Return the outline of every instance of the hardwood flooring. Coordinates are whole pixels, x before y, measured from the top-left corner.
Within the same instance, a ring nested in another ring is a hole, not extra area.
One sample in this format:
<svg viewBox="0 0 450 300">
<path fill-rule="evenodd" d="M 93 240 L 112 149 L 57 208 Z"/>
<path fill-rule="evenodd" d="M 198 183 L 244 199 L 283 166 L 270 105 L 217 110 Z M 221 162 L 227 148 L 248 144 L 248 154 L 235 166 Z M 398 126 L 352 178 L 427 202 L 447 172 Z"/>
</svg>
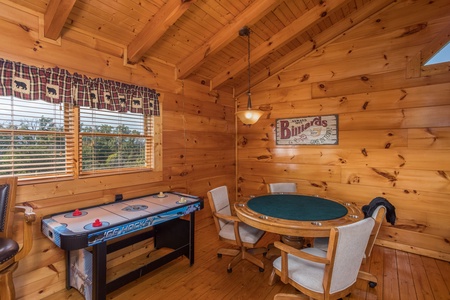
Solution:
<svg viewBox="0 0 450 300">
<path fill-rule="evenodd" d="M 269 277 L 272 270 L 272 260 L 263 258 L 266 268 L 264 272 L 260 272 L 257 267 L 246 261 L 241 262 L 233 269 L 232 273 L 227 273 L 227 265 L 231 258 L 226 256 L 218 258 L 215 251 L 222 245 L 227 245 L 217 240 L 217 235 L 212 220 L 204 219 L 196 225 L 195 263 L 191 268 L 187 258 L 180 258 L 160 268 L 108 295 L 107 299 L 151 300 L 164 299 L 259 299 L 272 299 L 276 293 L 298 293 L 294 288 L 279 281 L 273 286 L 268 285 Z M 431 299 L 450 300 L 450 262 L 443 261 L 391 249 L 375 246 L 372 255 L 362 268 L 377 275 L 379 283 L 375 288 L 369 288 L 367 282 L 358 280 L 356 289 L 343 300 L 355 299 L 362 300 L 371 299 L 398 300 Z M 77 300 L 83 298 L 75 289 L 57 293 L 44 299 L 49 300 L 72 299 Z M 266 234 L 262 241 L 263 246 L 278 237 L 272 234 Z"/>
</svg>

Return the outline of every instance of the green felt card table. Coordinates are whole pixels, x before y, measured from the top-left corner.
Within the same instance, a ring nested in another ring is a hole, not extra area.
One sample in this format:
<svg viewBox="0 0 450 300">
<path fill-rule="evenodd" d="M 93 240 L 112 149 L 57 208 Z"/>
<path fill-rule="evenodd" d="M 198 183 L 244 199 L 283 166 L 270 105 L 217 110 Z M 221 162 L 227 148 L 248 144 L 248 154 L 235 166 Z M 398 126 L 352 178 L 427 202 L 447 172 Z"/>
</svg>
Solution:
<svg viewBox="0 0 450 300">
<path fill-rule="evenodd" d="M 287 193 L 275 193 L 250 198 L 248 201 L 235 204 L 236 215 L 244 222 L 256 228 L 286 236 L 309 237 L 324 237 L 329 236 L 331 228 L 355 222 L 364 218 L 362 211 L 353 203 L 321 198 L 317 196 L 311 196 Z"/>
</svg>

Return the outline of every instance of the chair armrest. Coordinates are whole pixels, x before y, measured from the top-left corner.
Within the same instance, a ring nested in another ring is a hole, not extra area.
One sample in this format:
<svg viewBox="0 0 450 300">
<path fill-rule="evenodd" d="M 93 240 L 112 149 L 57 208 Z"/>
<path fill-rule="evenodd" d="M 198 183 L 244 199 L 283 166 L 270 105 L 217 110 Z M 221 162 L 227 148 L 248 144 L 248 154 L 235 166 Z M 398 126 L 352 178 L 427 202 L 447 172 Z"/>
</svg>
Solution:
<svg viewBox="0 0 450 300">
<path fill-rule="evenodd" d="M 301 258 L 307 260 L 318 263 L 329 264 L 330 264 L 330 260 L 328 258 L 324 257 L 316 256 L 302 251 L 291 246 L 285 244 L 278 241 L 274 241 L 274 246 L 282 251 Z"/>
<path fill-rule="evenodd" d="M 239 227 L 242 222 L 237 216 L 228 215 L 220 214 L 216 212 L 213 214 L 218 218 L 229 222 L 233 222 L 235 238 L 235 243 L 236 241 L 237 246 L 242 247 L 243 243 L 241 238 L 240 236 Z"/>
<path fill-rule="evenodd" d="M 321 257 L 310 254 L 275 240 L 274 245 L 275 247 L 281 250 L 281 263 L 280 278 L 283 283 L 288 283 L 288 269 L 289 271 L 288 262 L 289 262 L 288 258 L 288 254 L 290 254 L 309 261 L 326 264 L 330 264 L 330 259 L 326 257 Z"/>
<path fill-rule="evenodd" d="M 232 216 L 228 215 L 220 214 L 216 212 L 217 213 L 214 213 L 215 216 L 220 219 L 226 220 L 232 222 L 241 222 L 239 218 L 236 216 Z"/>
<path fill-rule="evenodd" d="M 36 219 L 36 215 L 34 212 L 32 207 L 26 206 L 15 206 L 15 212 L 19 212 L 24 213 L 24 218 L 26 223 L 31 223 L 35 221 Z"/>
<path fill-rule="evenodd" d="M 19 212 L 24 214 L 23 223 L 23 242 L 22 247 L 16 255 L 14 259 L 17 261 L 21 260 L 23 258 L 30 252 L 33 245 L 32 227 L 32 223 L 36 220 L 36 215 L 31 207 L 25 206 L 15 206 L 15 212 Z"/>
</svg>

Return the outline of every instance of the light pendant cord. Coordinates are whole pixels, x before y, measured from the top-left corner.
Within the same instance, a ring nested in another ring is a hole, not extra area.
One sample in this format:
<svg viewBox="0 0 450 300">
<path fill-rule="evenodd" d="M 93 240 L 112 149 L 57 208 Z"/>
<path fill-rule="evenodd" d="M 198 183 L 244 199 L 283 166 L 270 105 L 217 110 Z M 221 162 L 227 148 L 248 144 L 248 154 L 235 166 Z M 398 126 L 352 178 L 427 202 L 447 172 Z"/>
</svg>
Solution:
<svg viewBox="0 0 450 300">
<path fill-rule="evenodd" d="M 251 84 L 250 77 L 251 79 L 250 62 L 250 30 L 249 28 L 247 33 L 248 39 L 248 76 L 248 100 L 247 109 L 250 110 L 252 109 L 251 100 L 251 94 L 250 87 L 251 89 Z"/>
</svg>

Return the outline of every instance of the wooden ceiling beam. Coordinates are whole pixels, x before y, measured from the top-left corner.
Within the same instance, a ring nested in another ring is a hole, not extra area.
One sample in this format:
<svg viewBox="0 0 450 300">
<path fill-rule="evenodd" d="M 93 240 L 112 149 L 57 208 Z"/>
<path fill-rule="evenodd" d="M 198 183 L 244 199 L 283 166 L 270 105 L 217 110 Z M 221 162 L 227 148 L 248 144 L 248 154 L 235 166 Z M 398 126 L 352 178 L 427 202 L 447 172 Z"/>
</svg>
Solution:
<svg viewBox="0 0 450 300">
<path fill-rule="evenodd" d="M 297 48 L 270 65 L 265 70 L 253 75 L 251 79 L 252 85 L 253 86 L 262 82 L 268 78 L 276 74 L 295 62 L 306 57 L 317 50 L 320 47 L 322 47 L 338 38 L 347 31 L 366 21 L 369 21 L 373 15 L 377 14 L 393 5 L 398 1 L 394 0 L 379 0 L 377 1 L 372 1 L 335 24 L 317 35 L 311 40 Z M 248 88 L 247 84 L 242 84 L 234 89 L 237 96 L 245 92 Z"/>
<path fill-rule="evenodd" d="M 77 0 L 50 0 L 46 11 L 44 15 L 44 37 L 54 40 L 56 40 L 60 37 L 62 30 L 69 15 L 76 1 Z"/>
<path fill-rule="evenodd" d="M 127 47 L 127 59 L 128 63 L 134 64 L 138 62 L 141 58 L 164 34 L 169 28 L 172 25 L 182 16 L 192 3 L 193 3 L 197 0 L 169 0 L 154 16 L 144 27 Z"/>
<path fill-rule="evenodd" d="M 300 17 L 274 35 L 269 39 L 251 51 L 251 63 L 256 63 L 260 61 L 276 49 L 286 44 L 301 33 L 306 31 L 319 22 L 329 14 L 335 10 L 340 8 L 350 0 L 327 0 L 309 10 Z M 230 78 L 231 78 L 247 69 L 247 63 L 248 55 L 245 55 L 226 70 L 225 70 L 214 77 L 211 82 L 211 89 L 216 89 L 226 82 Z"/>
<path fill-rule="evenodd" d="M 280 0 L 262 0 L 258 1 L 255 1 L 244 10 L 233 20 L 225 26 L 216 34 L 212 38 L 206 42 L 198 49 L 188 57 L 176 65 L 177 79 L 185 79 L 204 63 L 208 57 L 210 57 L 225 48 L 231 41 L 237 37 L 240 29 L 246 25 L 250 25 L 253 24 L 267 14 L 272 9 L 279 4 Z"/>
</svg>

